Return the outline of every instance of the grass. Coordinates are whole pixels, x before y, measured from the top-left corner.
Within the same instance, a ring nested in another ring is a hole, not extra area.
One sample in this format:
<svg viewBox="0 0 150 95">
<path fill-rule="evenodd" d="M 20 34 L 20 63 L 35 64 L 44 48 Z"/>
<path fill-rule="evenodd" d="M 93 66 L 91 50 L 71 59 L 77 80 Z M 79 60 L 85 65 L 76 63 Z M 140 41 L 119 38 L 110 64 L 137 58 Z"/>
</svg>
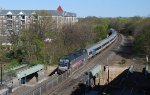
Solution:
<svg viewBox="0 0 150 95">
<path fill-rule="evenodd" d="M 15 60 L 13 60 L 8 64 L 4 66 L 4 70 L 9 70 L 14 67 L 16 67 L 20 65 L 17 61 L 18 60 L 13 59 Z"/>
</svg>

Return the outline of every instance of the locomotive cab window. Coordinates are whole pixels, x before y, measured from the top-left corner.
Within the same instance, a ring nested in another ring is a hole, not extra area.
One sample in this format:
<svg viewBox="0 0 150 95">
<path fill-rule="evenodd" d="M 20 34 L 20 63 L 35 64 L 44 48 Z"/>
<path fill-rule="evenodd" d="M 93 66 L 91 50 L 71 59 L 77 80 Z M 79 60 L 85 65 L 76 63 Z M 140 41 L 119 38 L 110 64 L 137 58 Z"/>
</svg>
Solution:
<svg viewBox="0 0 150 95">
<path fill-rule="evenodd" d="M 89 54 L 90 56 L 92 53 L 92 51 L 90 51 Z"/>
</svg>

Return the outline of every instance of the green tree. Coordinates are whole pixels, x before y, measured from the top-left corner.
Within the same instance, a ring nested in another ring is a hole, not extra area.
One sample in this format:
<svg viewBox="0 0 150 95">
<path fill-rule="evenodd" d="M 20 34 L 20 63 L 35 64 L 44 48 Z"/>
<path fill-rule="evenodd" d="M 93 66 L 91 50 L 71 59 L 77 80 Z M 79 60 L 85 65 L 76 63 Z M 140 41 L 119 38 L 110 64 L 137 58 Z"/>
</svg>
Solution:
<svg viewBox="0 0 150 95">
<path fill-rule="evenodd" d="M 100 25 L 96 25 L 95 27 L 95 31 L 97 35 L 96 40 L 95 38 L 95 42 L 97 42 L 107 37 L 108 33 L 108 25 L 106 24 L 102 24 Z"/>
<path fill-rule="evenodd" d="M 13 40 L 15 37 L 15 42 L 13 42 L 13 48 L 10 52 L 12 59 L 17 59 L 19 63 L 27 63 L 31 65 L 42 63 L 44 64 L 48 64 L 47 62 L 49 54 L 45 53 L 46 52 L 50 52 L 50 50 L 46 48 L 45 41 L 44 43 L 45 38 L 49 38 L 52 37 L 53 33 L 51 33 L 52 31 L 52 27 L 51 29 L 52 24 L 51 20 L 51 16 L 47 11 L 43 10 L 41 11 L 36 11 L 35 14 L 33 14 L 31 23 L 30 24 L 27 29 L 22 29 L 20 33 L 17 35 L 11 35 L 11 37 L 10 41 L 14 41 Z"/>
</svg>

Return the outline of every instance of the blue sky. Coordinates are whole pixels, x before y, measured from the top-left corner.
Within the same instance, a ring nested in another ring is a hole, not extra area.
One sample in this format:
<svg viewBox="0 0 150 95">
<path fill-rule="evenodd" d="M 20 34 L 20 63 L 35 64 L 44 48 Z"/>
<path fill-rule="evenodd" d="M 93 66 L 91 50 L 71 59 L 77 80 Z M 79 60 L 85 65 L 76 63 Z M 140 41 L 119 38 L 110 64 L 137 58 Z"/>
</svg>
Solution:
<svg viewBox="0 0 150 95">
<path fill-rule="evenodd" d="M 101 17 L 116 17 L 120 16 L 124 17 L 137 16 L 150 16 L 150 0 L 0 0 L 0 8 L 11 9 L 19 9 L 23 10 L 30 9 L 43 9 L 52 10 L 56 10 L 59 5 L 61 5 L 64 10 L 67 11 L 76 13 L 78 17 L 94 16 Z"/>
</svg>

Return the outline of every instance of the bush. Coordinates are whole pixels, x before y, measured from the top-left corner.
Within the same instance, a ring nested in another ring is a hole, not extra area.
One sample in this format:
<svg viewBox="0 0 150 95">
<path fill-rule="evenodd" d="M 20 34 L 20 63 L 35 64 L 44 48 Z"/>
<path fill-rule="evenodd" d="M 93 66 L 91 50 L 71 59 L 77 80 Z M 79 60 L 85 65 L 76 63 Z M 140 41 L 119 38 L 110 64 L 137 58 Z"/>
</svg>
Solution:
<svg viewBox="0 0 150 95">
<path fill-rule="evenodd" d="M 120 64 L 125 64 L 126 62 L 126 60 L 124 59 L 122 59 L 121 62 L 117 63 Z"/>
</svg>

